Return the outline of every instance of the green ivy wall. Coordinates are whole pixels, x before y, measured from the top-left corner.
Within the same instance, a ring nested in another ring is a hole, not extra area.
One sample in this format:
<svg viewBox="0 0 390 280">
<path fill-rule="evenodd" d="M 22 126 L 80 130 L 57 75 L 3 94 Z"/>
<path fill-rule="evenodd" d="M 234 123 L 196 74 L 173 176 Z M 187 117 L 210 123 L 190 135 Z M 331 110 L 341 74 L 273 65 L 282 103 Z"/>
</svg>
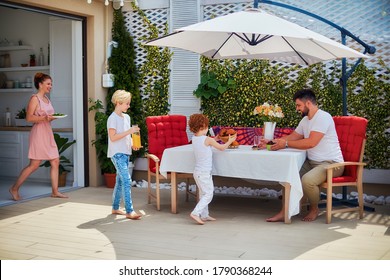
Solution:
<svg viewBox="0 0 390 280">
<path fill-rule="evenodd" d="M 301 117 L 296 111 L 292 96 L 299 89 L 307 87 L 313 88 L 317 95 L 319 107 L 333 115 L 342 115 L 342 89 L 338 82 L 341 75 L 339 67 L 335 66 L 331 73 L 327 73 L 324 64 L 317 64 L 307 68 L 300 68 L 296 66 L 285 68 L 270 65 L 267 61 L 255 60 L 231 60 L 219 61 L 202 58 L 202 80 L 194 94 L 201 99 L 201 109 L 210 119 L 210 125 L 239 126 L 258 127 L 262 125 L 261 120 L 252 113 L 255 107 L 267 101 L 281 106 L 286 117 L 277 122 L 277 127 L 296 127 Z M 369 120 L 365 158 L 369 168 L 390 169 L 390 161 L 389 108 L 390 92 L 389 75 L 375 78 L 375 69 L 369 69 L 362 62 L 348 80 L 348 114 L 364 117 Z M 289 71 L 298 71 L 298 76 L 293 79 L 288 78 Z M 382 62 L 381 67 L 387 67 Z"/>
</svg>

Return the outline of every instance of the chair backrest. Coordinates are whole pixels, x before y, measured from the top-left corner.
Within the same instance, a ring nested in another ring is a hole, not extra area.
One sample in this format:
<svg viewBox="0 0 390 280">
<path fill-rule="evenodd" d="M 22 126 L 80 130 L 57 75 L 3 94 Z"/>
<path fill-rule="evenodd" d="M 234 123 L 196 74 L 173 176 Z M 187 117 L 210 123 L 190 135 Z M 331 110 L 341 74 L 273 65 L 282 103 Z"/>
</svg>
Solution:
<svg viewBox="0 0 390 280">
<path fill-rule="evenodd" d="M 148 133 L 148 150 L 150 154 L 154 154 L 156 156 L 161 160 L 164 149 L 189 144 L 188 136 L 186 131 L 187 125 L 187 120 L 186 116 L 182 115 L 165 115 L 163 116 L 150 116 L 146 118 L 146 121 Z M 151 170 L 155 170 L 155 165 L 154 161 L 150 160 L 150 164 L 149 166 Z"/>
<path fill-rule="evenodd" d="M 366 136 L 366 130 L 368 121 L 365 118 L 353 116 L 337 116 L 333 117 L 341 149 L 344 159 L 344 161 L 359 162 L 363 160 L 363 155 Z M 344 172 L 344 176 L 349 176 L 356 179 L 357 173 L 357 166 L 346 166 Z"/>
</svg>

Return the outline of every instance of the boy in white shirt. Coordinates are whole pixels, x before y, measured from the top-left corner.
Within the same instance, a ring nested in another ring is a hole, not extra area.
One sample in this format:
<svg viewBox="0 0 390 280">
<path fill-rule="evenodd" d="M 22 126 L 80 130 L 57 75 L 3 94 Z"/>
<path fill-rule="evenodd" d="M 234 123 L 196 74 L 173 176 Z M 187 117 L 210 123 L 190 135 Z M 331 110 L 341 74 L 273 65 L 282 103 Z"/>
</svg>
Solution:
<svg viewBox="0 0 390 280">
<path fill-rule="evenodd" d="M 206 136 L 208 131 L 209 121 L 206 115 L 200 114 L 194 114 L 190 116 L 189 123 L 190 131 L 194 133 L 192 139 L 192 143 L 195 156 L 195 169 L 193 174 L 195 181 L 201 192 L 200 199 L 195 208 L 191 213 L 190 217 L 195 220 L 198 224 L 203 225 L 205 221 L 213 221 L 217 220 L 209 215 L 208 206 L 212 199 L 213 198 L 214 188 L 211 172 L 212 172 L 212 147 L 216 148 L 222 151 L 229 147 L 233 141 L 235 141 L 237 134 L 229 135 L 229 140 L 224 144 L 217 143 L 218 137 L 213 138 Z"/>
<path fill-rule="evenodd" d="M 136 213 L 133 208 L 131 196 L 131 178 L 129 172 L 129 158 L 132 152 L 132 148 L 137 151 L 139 149 L 132 147 L 131 139 L 130 135 L 139 131 L 139 127 L 131 127 L 131 123 L 130 116 L 126 112 L 130 106 L 131 94 L 124 90 L 117 90 L 113 95 L 111 101 L 116 107 L 107 120 L 108 142 L 108 148 L 107 157 L 110 157 L 116 169 L 116 182 L 113 193 L 112 200 L 112 214 L 126 215 L 126 218 L 136 220 L 140 219 L 142 216 Z M 121 211 L 119 208 L 121 197 L 123 199 L 126 212 Z"/>
</svg>

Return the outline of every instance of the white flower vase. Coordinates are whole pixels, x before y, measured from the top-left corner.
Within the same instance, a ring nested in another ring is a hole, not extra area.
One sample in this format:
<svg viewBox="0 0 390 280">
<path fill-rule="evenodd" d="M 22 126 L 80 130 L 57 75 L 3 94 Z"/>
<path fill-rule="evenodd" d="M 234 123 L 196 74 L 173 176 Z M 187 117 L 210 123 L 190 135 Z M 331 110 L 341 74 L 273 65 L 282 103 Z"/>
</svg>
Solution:
<svg viewBox="0 0 390 280">
<path fill-rule="evenodd" d="M 264 139 L 270 140 L 274 139 L 274 133 L 276 125 L 276 122 L 264 122 L 263 133 L 264 131 Z"/>
</svg>

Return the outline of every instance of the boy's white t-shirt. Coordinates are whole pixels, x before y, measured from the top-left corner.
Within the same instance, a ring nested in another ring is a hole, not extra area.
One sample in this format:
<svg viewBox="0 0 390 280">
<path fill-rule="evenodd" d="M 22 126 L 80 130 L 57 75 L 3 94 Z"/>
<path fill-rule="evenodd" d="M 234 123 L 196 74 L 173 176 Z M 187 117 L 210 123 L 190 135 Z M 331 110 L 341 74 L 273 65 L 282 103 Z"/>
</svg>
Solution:
<svg viewBox="0 0 390 280">
<path fill-rule="evenodd" d="M 195 136 L 195 134 L 192 138 L 192 142 L 195 158 L 195 170 L 193 171 L 204 172 L 211 172 L 212 170 L 212 147 L 210 146 L 206 146 L 205 143 L 207 136 L 201 135 L 203 136 Z"/>
<path fill-rule="evenodd" d="M 316 146 L 307 150 L 308 158 L 310 160 L 322 162 L 323 161 L 327 161 L 342 162 L 344 161 L 339 143 L 337 134 L 332 116 L 328 113 L 320 109 L 316 113 L 311 120 L 306 116 L 301 120 L 297 128 L 296 127 L 296 132 L 305 137 L 303 138 L 308 138 L 311 131 L 316 131 L 324 134 L 323 138 L 320 141 Z"/>
<path fill-rule="evenodd" d="M 129 134 L 127 136 L 119 140 L 112 142 L 108 136 L 108 146 L 107 157 L 111 158 L 113 156 L 117 153 L 121 153 L 130 155 L 132 154 L 131 145 L 131 138 Z M 111 128 L 115 129 L 117 133 L 121 133 L 129 129 L 131 125 L 130 116 L 127 114 L 123 113 L 123 118 L 114 112 L 112 112 L 107 121 L 107 132 Z"/>
</svg>

